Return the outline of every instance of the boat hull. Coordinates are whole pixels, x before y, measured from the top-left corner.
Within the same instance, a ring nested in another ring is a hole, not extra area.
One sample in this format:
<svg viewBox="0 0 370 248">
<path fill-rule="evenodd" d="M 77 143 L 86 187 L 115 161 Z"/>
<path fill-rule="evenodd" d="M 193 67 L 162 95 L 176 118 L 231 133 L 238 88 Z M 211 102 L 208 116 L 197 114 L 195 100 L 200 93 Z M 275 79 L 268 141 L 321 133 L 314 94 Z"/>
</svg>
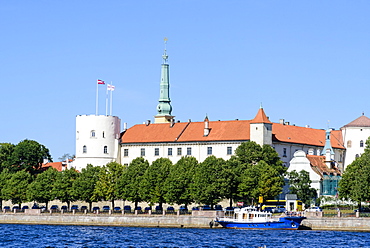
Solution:
<svg viewBox="0 0 370 248">
<path fill-rule="evenodd" d="M 302 221 L 306 217 L 282 217 L 278 219 L 280 220 L 265 222 L 240 222 L 233 220 L 227 221 L 229 220 L 217 220 L 215 221 L 224 227 L 224 228 L 245 229 L 278 229 L 293 230 L 297 230 L 299 227 Z"/>
</svg>

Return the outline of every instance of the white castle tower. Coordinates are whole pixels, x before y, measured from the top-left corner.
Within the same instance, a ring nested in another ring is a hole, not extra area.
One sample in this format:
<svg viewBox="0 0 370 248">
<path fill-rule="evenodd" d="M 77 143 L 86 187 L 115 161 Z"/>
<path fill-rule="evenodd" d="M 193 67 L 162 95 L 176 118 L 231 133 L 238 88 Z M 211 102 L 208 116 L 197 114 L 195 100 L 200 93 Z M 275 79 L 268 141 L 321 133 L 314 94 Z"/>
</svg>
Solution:
<svg viewBox="0 0 370 248">
<path fill-rule="evenodd" d="M 80 171 L 88 165 L 86 164 L 91 164 L 95 166 L 101 166 L 116 160 L 119 156 L 119 149 L 120 127 L 121 126 L 119 118 L 115 116 L 95 115 L 78 115 L 76 118 L 76 157 L 73 163 L 73 167 Z"/>
</svg>

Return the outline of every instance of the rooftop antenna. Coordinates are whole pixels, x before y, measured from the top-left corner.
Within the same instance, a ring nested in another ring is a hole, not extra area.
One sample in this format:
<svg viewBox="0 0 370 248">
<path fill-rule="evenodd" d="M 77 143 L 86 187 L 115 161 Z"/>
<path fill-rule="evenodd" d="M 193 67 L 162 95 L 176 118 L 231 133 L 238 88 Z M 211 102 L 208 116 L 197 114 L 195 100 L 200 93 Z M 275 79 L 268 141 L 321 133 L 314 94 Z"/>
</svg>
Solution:
<svg viewBox="0 0 370 248">
<path fill-rule="evenodd" d="M 168 59 L 168 55 L 166 54 L 167 40 L 168 40 L 165 36 L 164 41 L 164 54 L 162 56 L 164 65 L 165 64 L 166 64 Z"/>
</svg>

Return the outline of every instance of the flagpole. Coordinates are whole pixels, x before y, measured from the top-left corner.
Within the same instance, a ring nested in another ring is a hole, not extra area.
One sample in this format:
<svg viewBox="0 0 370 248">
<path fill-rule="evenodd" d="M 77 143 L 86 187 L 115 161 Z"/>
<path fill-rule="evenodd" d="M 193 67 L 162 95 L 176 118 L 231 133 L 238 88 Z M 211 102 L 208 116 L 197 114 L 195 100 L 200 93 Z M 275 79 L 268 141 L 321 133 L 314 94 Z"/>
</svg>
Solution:
<svg viewBox="0 0 370 248">
<path fill-rule="evenodd" d="M 107 83 L 106 90 L 106 117 L 108 114 L 108 85 Z"/>
<path fill-rule="evenodd" d="M 98 85 L 98 79 L 96 82 L 96 115 L 98 115 L 98 87 L 99 83 Z"/>
<path fill-rule="evenodd" d="M 110 114 L 112 117 L 112 91 L 114 90 L 111 90 L 110 95 Z M 113 88 L 112 82 L 111 80 L 111 84 Z"/>
</svg>

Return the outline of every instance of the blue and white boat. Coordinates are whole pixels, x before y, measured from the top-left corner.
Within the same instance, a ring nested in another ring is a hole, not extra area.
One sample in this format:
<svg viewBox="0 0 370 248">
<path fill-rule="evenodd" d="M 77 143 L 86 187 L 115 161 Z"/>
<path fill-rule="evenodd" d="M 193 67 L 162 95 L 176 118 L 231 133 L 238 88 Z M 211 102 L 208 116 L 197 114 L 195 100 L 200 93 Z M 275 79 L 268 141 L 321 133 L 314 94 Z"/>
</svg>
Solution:
<svg viewBox="0 0 370 248">
<path fill-rule="evenodd" d="M 253 207 L 246 207 L 242 208 L 237 208 L 232 211 L 225 211 L 225 217 L 216 217 L 215 222 L 220 224 L 225 228 L 248 229 L 279 229 L 294 230 L 298 229 L 302 221 L 306 217 L 296 216 L 287 216 L 273 217 L 272 213 L 260 211 Z"/>
</svg>

